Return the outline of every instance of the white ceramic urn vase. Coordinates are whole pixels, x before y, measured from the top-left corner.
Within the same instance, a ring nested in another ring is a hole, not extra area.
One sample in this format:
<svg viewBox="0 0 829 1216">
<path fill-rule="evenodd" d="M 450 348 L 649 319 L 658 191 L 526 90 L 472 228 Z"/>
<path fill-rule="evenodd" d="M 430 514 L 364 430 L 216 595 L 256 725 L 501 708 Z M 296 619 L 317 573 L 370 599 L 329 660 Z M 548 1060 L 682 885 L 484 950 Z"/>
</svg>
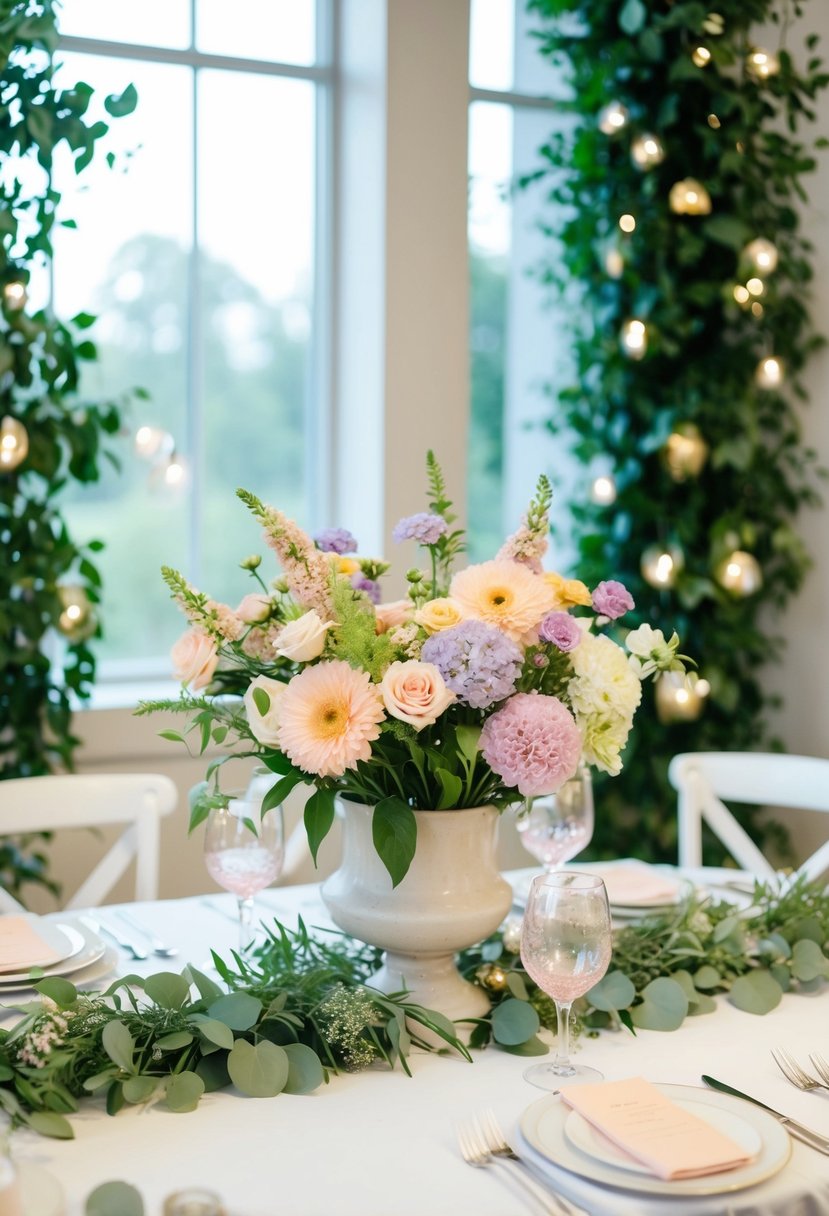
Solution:
<svg viewBox="0 0 829 1216">
<path fill-rule="evenodd" d="M 335 923 L 349 935 L 385 950 L 384 964 L 370 982 L 386 993 L 408 988 L 412 1002 L 438 1011 L 453 1020 L 484 1016 L 491 1005 L 485 991 L 463 979 L 456 967 L 455 953 L 486 938 L 500 925 L 511 905 L 513 891 L 498 871 L 495 858 L 499 814 L 492 805 L 459 810 L 417 811 L 417 846 L 409 871 L 395 889 L 372 841 L 372 807 L 343 800 L 343 855 L 340 867 L 323 884 L 322 897 Z"/>
</svg>

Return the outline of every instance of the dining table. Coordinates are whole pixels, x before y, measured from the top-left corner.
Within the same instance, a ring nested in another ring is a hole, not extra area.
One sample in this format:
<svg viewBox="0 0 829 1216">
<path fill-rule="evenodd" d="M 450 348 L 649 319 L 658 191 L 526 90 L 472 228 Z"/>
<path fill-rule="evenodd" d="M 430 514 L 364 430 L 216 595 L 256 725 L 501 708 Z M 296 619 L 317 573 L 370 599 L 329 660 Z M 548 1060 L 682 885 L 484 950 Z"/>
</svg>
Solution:
<svg viewBox="0 0 829 1216">
<path fill-rule="evenodd" d="M 692 1195 L 647 1194 L 612 1188 L 539 1158 L 526 1141 L 527 1113 L 534 1103 L 560 1101 L 529 1084 L 523 1076 L 528 1060 L 495 1047 L 472 1051 L 472 1063 L 454 1053 L 413 1052 L 410 1075 L 383 1065 L 333 1076 L 313 1093 L 254 1099 L 231 1089 L 205 1094 L 194 1111 L 174 1114 L 162 1103 L 126 1107 L 109 1117 L 99 1096 L 83 1100 L 72 1118 L 74 1140 L 48 1139 L 22 1127 L 11 1136 L 12 1157 L 48 1171 L 62 1192 L 62 1216 L 83 1216 L 87 1196 L 104 1181 L 130 1182 L 142 1195 L 146 1216 L 162 1216 L 166 1196 L 197 1184 L 219 1194 L 226 1216 L 523 1216 L 542 1210 L 499 1162 L 489 1168 L 471 1168 L 459 1150 L 457 1131 L 489 1108 L 545 1186 L 591 1216 L 818 1216 L 829 1213 L 829 1157 L 793 1140 L 787 1163 L 770 1177 L 747 1188 Z M 672 1032 L 618 1029 L 577 1035 L 574 1057 L 599 1070 L 607 1080 L 641 1077 L 658 1084 L 693 1087 L 704 1100 L 703 1074 L 711 1075 L 829 1136 L 829 1090 L 802 1092 L 783 1077 L 770 1050 L 784 1047 L 807 1063 L 809 1051 L 829 1056 L 829 984 L 818 991 L 786 993 L 777 1008 L 762 1017 L 743 1012 L 720 995 L 713 1012 L 687 1019 Z M 119 911 L 177 953 L 136 960 L 121 948 L 114 957 L 116 972 L 141 974 L 209 966 L 212 950 L 228 960 L 239 939 L 233 896 L 215 891 L 201 896 L 89 910 L 100 924 L 117 923 Z M 316 885 L 269 888 L 256 897 L 256 923 L 295 925 L 298 916 L 321 932 L 332 927 Z M 697 871 L 685 877 L 716 889 L 716 871 Z M 510 874 L 517 890 L 526 873 Z M 16 1015 L 5 1008 L 3 1025 Z"/>
</svg>

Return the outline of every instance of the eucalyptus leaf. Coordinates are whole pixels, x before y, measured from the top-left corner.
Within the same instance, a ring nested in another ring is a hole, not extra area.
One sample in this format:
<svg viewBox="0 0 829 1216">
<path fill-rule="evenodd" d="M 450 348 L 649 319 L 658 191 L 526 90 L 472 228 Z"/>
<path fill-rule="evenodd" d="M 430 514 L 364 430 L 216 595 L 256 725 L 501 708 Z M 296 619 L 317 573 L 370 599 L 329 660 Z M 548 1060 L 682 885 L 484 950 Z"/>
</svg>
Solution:
<svg viewBox="0 0 829 1216">
<path fill-rule="evenodd" d="M 250 1029 L 256 1022 L 262 1010 L 262 1002 L 257 998 L 245 992 L 233 992 L 220 997 L 209 1006 L 208 1012 L 211 1018 L 222 1022 L 232 1030 L 243 1031 Z"/>
<path fill-rule="evenodd" d="M 289 1073 L 289 1058 L 285 1049 L 265 1040 L 255 1044 L 239 1039 L 227 1057 L 227 1069 L 233 1084 L 242 1092 L 252 1097 L 262 1098 L 275 1096 L 285 1088 Z"/>
<path fill-rule="evenodd" d="M 135 1187 L 122 1181 L 110 1181 L 95 1187 L 87 1198 L 84 1211 L 86 1216 L 144 1216 L 145 1210 L 141 1195 Z"/>
<path fill-rule="evenodd" d="M 205 1082 L 195 1071 L 184 1071 L 172 1076 L 167 1083 L 166 1092 L 166 1098 L 167 1106 L 176 1113 L 184 1113 L 194 1110 L 205 1090 Z"/>
<path fill-rule="evenodd" d="M 586 993 L 586 999 L 597 1009 L 610 1012 L 629 1007 L 635 999 L 636 991 L 632 981 L 620 971 L 616 970 L 609 972 Z"/>
<path fill-rule="evenodd" d="M 56 1003 L 59 1007 L 64 1008 L 69 1006 L 77 999 L 77 990 L 71 982 L 59 977 L 49 977 L 34 984 L 34 989 Z"/>
<path fill-rule="evenodd" d="M 499 1043 L 514 1046 L 527 1041 L 537 1034 L 540 1023 L 538 1015 L 534 1007 L 525 1001 L 508 998 L 499 1003 L 493 1010 L 491 1019 L 494 1039 Z"/>
<path fill-rule="evenodd" d="M 501 1044 L 501 1049 L 510 1054 L 528 1057 L 544 1055 L 549 1054 L 550 1046 L 538 1037 L 538 1036 L 534 1036 L 517 1044 Z"/>
<path fill-rule="evenodd" d="M 506 972 L 506 980 L 507 986 L 512 996 L 520 1000 L 527 1001 L 529 997 L 526 983 L 523 976 L 519 972 L 513 971 Z"/>
<path fill-rule="evenodd" d="M 132 1104 L 141 1104 L 149 1100 L 156 1090 L 161 1078 L 141 1075 L 134 1075 L 123 1082 L 122 1090 L 125 1101 Z"/>
<path fill-rule="evenodd" d="M 299 1043 L 284 1044 L 283 1050 L 288 1059 L 288 1077 L 284 1087 L 285 1093 L 302 1094 L 311 1092 L 325 1082 L 325 1073 L 319 1057 L 309 1046 Z"/>
<path fill-rule="evenodd" d="M 125 1024 L 116 1019 L 107 1022 L 102 1032 L 102 1044 L 107 1054 L 120 1069 L 130 1073 L 134 1071 L 134 1059 L 135 1043 L 130 1032 Z"/>
<path fill-rule="evenodd" d="M 190 991 L 190 982 L 181 975 L 170 972 L 159 972 L 148 977 L 144 984 L 145 993 L 154 1003 L 164 1008 L 172 1010 L 180 1009 L 188 999 Z"/>
<path fill-rule="evenodd" d="M 216 1019 L 201 1015 L 193 1020 L 200 1034 L 206 1039 L 223 1049 L 228 1050 L 232 1048 L 234 1041 L 233 1031 L 226 1023 Z"/>
<path fill-rule="evenodd" d="M 668 977 L 658 977 L 649 983 L 641 993 L 642 1003 L 633 1007 L 629 1012 L 634 1025 L 639 1028 L 663 1031 L 677 1030 L 688 1013 L 689 1001 L 680 984 Z"/>
<path fill-rule="evenodd" d="M 70 1123 L 63 1115 L 54 1112 L 42 1111 L 36 1111 L 29 1113 L 23 1112 L 23 1117 L 28 1126 L 40 1134 L 57 1139 L 74 1139 L 74 1132 Z"/>
<path fill-rule="evenodd" d="M 693 977 L 696 988 L 705 990 L 714 989 L 722 983 L 722 978 L 720 972 L 713 966 L 709 964 L 704 964 L 695 972 Z"/>
<path fill-rule="evenodd" d="M 156 1039 L 155 1046 L 162 1051 L 171 1051 L 180 1049 L 189 1046 L 193 1041 L 193 1034 L 187 1031 L 176 1031 Z"/>
<path fill-rule="evenodd" d="M 197 1074 L 203 1081 L 205 1085 L 205 1092 L 214 1092 L 230 1086 L 231 1082 L 227 1067 L 227 1052 L 217 1050 L 217 1052 L 201 1058 L 195 1070 Z"/>
<path fill-rule="evenodd" d="M 731 1003 L 741 1010 L 758 1015 L 767 1014 L 779 1004 L 783 994 L 780 986 L 768 970 L 758 969 L 735 979 L 728 996 Z"/>
<path fill-rule="evenodd" d="M 829 978 L 829 961 L 820 946 L 812 939 L 805 938 L 795 942 L 792 948 L 792 955 L 790 965 L 792 976 L 801 981 L 810 981 L 820 977 Z"/>
<path fill-rule="evenodd" d="M 197 989 L 202 999 L 212 1001 L 223 995 L 223 989 L 211 978 L 189 963 L 183 973 Z"/>
</svg>

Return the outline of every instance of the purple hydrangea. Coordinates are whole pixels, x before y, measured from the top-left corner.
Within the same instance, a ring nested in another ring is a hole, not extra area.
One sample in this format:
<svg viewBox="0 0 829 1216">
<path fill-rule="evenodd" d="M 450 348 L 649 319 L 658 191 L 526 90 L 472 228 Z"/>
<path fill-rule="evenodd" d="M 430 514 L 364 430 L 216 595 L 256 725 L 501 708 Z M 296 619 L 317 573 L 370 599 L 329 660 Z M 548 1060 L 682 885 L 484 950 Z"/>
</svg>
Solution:
<svg viewBox="0 0 829 1216">
<path fill-rule="evenodd" d="M 616 580 L 607 580 L 598 584 L 592 595 L 592 604 L 594 611 L 598 614 L 614 620 L 619 618 L 634 607 L 634 600 L 623 584 Z"/>
<path fill-rule="evenodd" d="M 364 592 L 374 605 L 379 604 L 381 597 L 381 589 L 378 582 L 367 577 L 359 571 L 351 576 L 351 584 L 354 589 Z"/>
<path fill-rule="evenodd" d="M 523 655 L 520 647 L 499 630 L 481 621 L 471 619 L 433 635 L 425 642 L 422 649 L 422 660 L 436 665 L 447 686 L 458 696 L 459 700 L 475 708 L 485 708 L 511 695 L 522 670 Z"/>
<path fill-rule="evenodd" d="M 564 652 L 568 652 L 574 649 L 579 643 L 582 637 L 581 629 L 574 618 L 564 611 L 552 611 L 545 616 L 538 627 L 539 636 L 543 641 L 551 643 Z"/>
<path fill-rule="evenodd" d="M 395 526 L 392 533 L 392 538 L 395 543 L 400 543 L 407 540 L 414 540 L 423 545 L 433 545 L 448 531 L 448 524 L 442 516 L 432 513 L 423 512 L 401 519 Z"/>
<path fill-rule="evenodd" d="M 323 530 L 314 537 L 317 547 L 324 552 L 330 552 L 340 555 L 356 552 L 358 547 L 357 541 L 351 532 L 343 528 L 329 528 Z"/>
</svg>

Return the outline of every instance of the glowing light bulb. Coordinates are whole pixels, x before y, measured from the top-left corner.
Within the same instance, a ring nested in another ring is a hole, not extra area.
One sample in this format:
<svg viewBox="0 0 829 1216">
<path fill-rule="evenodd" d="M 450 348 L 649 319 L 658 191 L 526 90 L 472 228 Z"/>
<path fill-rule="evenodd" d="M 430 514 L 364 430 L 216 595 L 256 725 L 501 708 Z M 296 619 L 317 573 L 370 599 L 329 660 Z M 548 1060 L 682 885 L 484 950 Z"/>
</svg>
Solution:
<svg viewBox="0 0 829 1216">
<path fill-rule="evenodd" d="M 709 448 L 697 426 L 692 423 L 683 423 L 678 425 L 667 439 L 664 450 L 664 459 L 671 476 L 676 482 L 681 482 L 690 477 L 697 477 L 704 466 L 708 456 Z"/>
<path fill-rule="evenodd" d="M 0 422 L 0 471 L 11 471 L 17 468 L 25 459 L 28 453 L 29 445 L 28 433 L 24 425 L 17 418 L 7 415 Z"/>
<path fill-rule="evenodd" d="M 733 295 L 736 302 L 741 305 L 747 305 L 750 299 L 750 293 L 746 286 L 736 285 L 733 290 Z"/>
<path fill-rule="evenodd" d="M 779 255 L 777 248 L 772 242 L 763 238 L 757 238 L 746 245 L 742 253 L 742 257 L 753 266 L 755 270 L 768 274 L 773 273 L 778 265 Z"/>
<path fill-rule="evenodd" d="M 699 215 L 706 215 L 710 213 L 712 208 L 710 196 L 705 187 L 695 179 L 687 178 L 675 183 L 671 188 L 669 199 L 669 206 L 676 214 Z"/>
<path fill-rule="evenodd" d="M 629 118 L 629 113 L 626 107 L 617 101 L 613 101 L 601 109 L 598 116 L 599 129 L 606 135 L 616 134 L 626 126 Z"/>
<path fill-rule="evenodd" d="M 707 118 L 708 125 L 713 129 L 720 129 L 721 125 L 721 122 L 717 115 L 713 113 L 710 113 Z"/>
<path fill-rule="evenodd" d="M 72 642 L 84 641 L 94 633 L 97 627 L 97 620 L 85 588 L 79 585 L 63 584 L 56 589 L 61 610 L 57 622 L 57 628 Z"/>
<path fill-rule="evenodd" d="M 144 424 L 136 430 L 134 438 L 134 449 L 137 455 L 143 459 L 152 460 L 160 456 L 167 456 L 172 453 L 174 446 L 174 438 L 170 433 L 158 427 Z"/>
<path fill-rule="evenodd" d="M 703 711 L 705 699 L 710 691 L 707 681 L 697 678 L 693 673 L 665 672 L 655 681 L 655 701 L 658 719 L 664 723 L 697 720 Z"/>
<path fill-rule="evenodd" d="M 630 233 L 634 231 L 636 227 L 636 221 L 634 216 L 629 213 L 624 213 L 619 219 L 619 227 L 626 233 Z"/>
<path fill-rule="evenodd" d="M 631 157 L 635 166 L 644 171 L 656 166 L 662 162 L 665 156 L 665 150 L 661 141 L 657 136 L 650 134 L 643 134 L 635 139 L 631 145 Z"/>
<path fill-rule="evenodd" d="M 758 296 L 763 295 L 765 288 L 763 281 L 757 277 L 751 277 L 746 284 L 746 288 L 751 295 Z"/>
<path fill-rule="evenodd" d="M 755 380 L 759 387 L 770 389 L 778 388 L 784 379 L 785 371 L 783 361 L 775 356 L 768 356 L 761 360 L 755 372 Z"/>
<path fill-rule="evenodd" d="M 591 501 L 596 504 L 604 506 L 611 505 L 617 498 L 617 488 L 615 479 L 609 475 L 598 475 L 591 483 L 589 494 Z"/>
<path fill-rule="evenodd" d="M 746 60 L 746 68 L 749 76 L 757 82 L 763 82 L 780 72 L 780 63 L 777 55 L 762 48 L 757 48 L 749 54 Z"/>
<path fill-rule="evenodd" d="M 736 597 L 747 597 L 757 592 L 762 586 L 762 573 L 758 562 L 752 554 L 743 550 L 734 550 L 719 565 L 715 573 L 716 580 L 723 588 Z"/>
<path fill-rule="evenodd" d="M 643 578 L 653 587 L 661 589 L 667 589 L 673 587 L 674 583 L 684 564 L 684 558 L 680 549 L 674 545 L 663 548 L 652 546 L 645 550 L 642 556 L 640 567 Z"/>
<path fill-rule="evenodd" d="M 694 48 L 691 55 L 692 60 L 695 65 L 702 68 L 707 67 L 711 61 L 711 51 L 706 47 L 701 45 Z"/>
<path fill-rule="evenodd" d="M 25 305 L 28 298 L 26 288 L 22 282 L 17 281 L 13 281 L 5 284 L 3 288 L 3 296 L 6 306 L 11 310 L 21 310 Z"/>
<path fill-rule="evenodd" d="M 606 272 L 612 279 L 619 279 L 622 275 L 624 271 L 624 260 L 621 253 L 618 249 L 612 248 L 605 253 L 604 264 Z"/>
<path fill-rule="evenodd" d="M 625 322 L 622 328 L 620 338 L 623 349 L 628 356 L 634 359 L 641 359 L 647 351 L 648 338 L 646 325 L 640 319 L 632 319 Z"/>
<path fill-rule="evenodd" d="M 762 316 L 764 312 L 763 305 L 756 301 L 751 304 L 751 311 L 754 316 L 758 318 Z"/>
</svg>

